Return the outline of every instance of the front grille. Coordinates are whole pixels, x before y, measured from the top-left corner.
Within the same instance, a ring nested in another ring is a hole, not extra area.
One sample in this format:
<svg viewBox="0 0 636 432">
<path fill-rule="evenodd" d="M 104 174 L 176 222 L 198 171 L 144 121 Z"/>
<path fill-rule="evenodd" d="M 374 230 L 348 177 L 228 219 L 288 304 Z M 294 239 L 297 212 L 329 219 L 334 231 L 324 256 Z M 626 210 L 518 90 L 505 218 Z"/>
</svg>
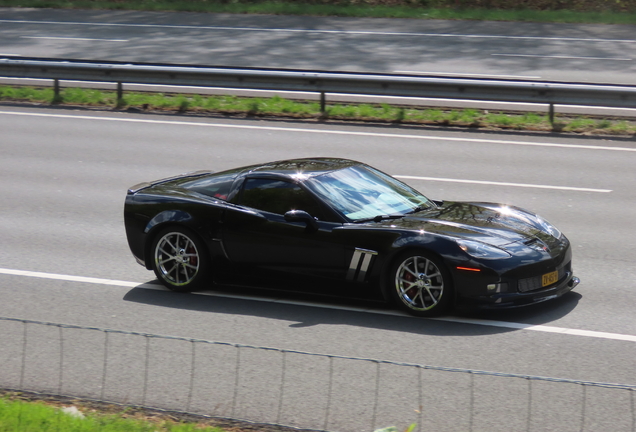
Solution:
<svg viewBox="0 0 636 432">
<path fill-rule="evenodd" d="M 542 285 L 542 275 L 532 277 L 518 280 L 518 292 L 528 292 L 541 289 L 549 288 L 561 282 L 566 275 L 570 272 L 571 262 L 566 263 L 568 264 L 563 265 L 558 268 L 558 281 L 551 285 L 544 287 Z"/>
</svg>

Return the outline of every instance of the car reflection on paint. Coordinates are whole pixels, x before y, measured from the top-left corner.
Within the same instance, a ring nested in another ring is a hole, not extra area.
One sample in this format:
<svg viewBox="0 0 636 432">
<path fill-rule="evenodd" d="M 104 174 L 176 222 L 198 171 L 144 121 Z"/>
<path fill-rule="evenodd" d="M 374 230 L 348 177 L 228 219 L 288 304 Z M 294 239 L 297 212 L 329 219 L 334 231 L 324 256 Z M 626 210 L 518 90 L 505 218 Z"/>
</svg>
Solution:
<svg viewBox="0 0 636 432">
<path fill-rule="evenodd" d="M 433 316 L 448 312 L 455 305 L 466 304 L 484 307 L 515 307 L 557 298 L 574 288 L 580 282 L 572 273 L 572 255 L 569 241 L 558 229 L 536 214 L 516 207 L 490 203 L 433 201 L 407 185 L 363 163 L 337 158 L 311 158 L 272 162 L 218 172 L 201 171 L 134 186 L 127 193 L 124 210 L 126 232 L 130 249 L 139 263 L 155 273 L 158 279 L 171 290 L 185 292 L 207 289 L 214 282 L 263 284 L 269 275 L 276 280 L 291 280 L 296 287 L 348 291 L 385 300 L 416 316 Z"/>
</svg>

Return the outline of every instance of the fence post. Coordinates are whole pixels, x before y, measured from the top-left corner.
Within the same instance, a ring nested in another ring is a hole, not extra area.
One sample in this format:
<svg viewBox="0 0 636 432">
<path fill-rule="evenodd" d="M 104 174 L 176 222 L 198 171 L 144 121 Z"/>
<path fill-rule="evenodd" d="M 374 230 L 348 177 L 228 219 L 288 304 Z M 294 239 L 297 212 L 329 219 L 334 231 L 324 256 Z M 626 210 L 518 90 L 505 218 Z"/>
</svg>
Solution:
<svg viewBox="0 0 636 432">
<path fill-rule="evenodd" d="M 320 93 L 320 108 L 321 114 L 325 114 L 326 108 L 326 98 L 325 93 L 324 91 Z"/>
</svg>

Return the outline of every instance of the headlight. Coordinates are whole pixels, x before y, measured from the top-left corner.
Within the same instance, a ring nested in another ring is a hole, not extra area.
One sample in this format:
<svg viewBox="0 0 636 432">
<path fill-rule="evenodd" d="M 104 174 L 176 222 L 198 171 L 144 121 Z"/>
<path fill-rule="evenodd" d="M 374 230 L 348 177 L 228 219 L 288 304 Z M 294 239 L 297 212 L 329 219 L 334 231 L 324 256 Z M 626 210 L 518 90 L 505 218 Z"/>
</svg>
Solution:
<svg viewBox="0 0 636 432">
<path fill-rule="evenodd" d="M 478 241 L 466 240 L 457 240 L 456 242 L 460 248 L 469 255 L 476 258 L 485 259 L 502 259 L 511 258 L 510 254 L 502 249 Z"/>
<path fill-rule="evenodd" d="M 536 220 L 541 230 L 550 235 L 558 239 L 561 237 L 562 233 L 554 226 L 546 220 L 542 218 L 543 217 L 537 215 Z"/>
</svg>

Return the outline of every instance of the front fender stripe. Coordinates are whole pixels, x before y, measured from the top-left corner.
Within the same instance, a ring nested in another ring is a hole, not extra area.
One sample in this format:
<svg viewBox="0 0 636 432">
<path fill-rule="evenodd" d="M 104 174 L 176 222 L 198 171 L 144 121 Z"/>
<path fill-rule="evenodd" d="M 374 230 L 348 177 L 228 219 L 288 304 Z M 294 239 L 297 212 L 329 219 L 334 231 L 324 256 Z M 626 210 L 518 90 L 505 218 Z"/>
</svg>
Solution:
<svg viewBox="0 0 636 432">
<path fill-rule="evenodd" d="M 347 274 L 346 279 L 350 281 L 356 280 L 358 282 L 364 282 L 365 278 L 370 266 L 373 256 L 379 254 L 375 251 L 364 249 L 359 248 L 355 248 L 350 264 Z M 357 272 L 357 278 L 355 277 Z"/>
</svg>

